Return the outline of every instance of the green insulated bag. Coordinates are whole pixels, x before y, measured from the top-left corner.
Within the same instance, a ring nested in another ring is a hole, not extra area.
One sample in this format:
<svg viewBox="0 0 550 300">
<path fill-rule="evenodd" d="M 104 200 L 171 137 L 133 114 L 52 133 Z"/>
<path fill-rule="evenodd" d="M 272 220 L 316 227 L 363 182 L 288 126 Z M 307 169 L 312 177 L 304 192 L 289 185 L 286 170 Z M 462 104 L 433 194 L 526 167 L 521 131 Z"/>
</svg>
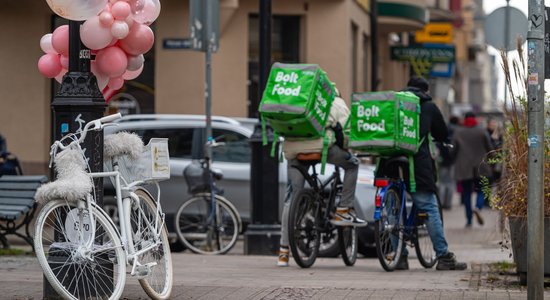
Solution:
<svg viewBox="0 0 550 300">
<path fill-rule="evenodd" d="M 379 155 L 410 155 L 417 152 L 419 145 L 419 119 L 420 111 L 419 98 L 411 92 L 399 92 L 387 91 L 384 92 L 356 93 L 352 95 L 350 134 L 350 142 L 349 146 L 354 149 L 365 153 Z"/>
<path fill-rule="evenodd" d="M 278 135 L 293 138 L 317 138 L 324 135 L 325 126 L 335 94 L 333 85 L 317 64 L 291 64 L 273 63 L 259 109 L 263 121 L 267 121 Z"/>
</svg>

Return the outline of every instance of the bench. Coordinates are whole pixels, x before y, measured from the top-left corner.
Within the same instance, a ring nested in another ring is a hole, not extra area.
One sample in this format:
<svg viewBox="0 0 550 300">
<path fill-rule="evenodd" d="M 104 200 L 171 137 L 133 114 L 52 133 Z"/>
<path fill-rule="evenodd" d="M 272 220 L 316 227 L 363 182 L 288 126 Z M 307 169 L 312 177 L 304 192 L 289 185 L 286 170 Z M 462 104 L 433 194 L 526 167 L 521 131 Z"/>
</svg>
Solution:
<svg viewBox="0 0 550 300">
<path fill-rule="evenodd" d="M 21 176 L 5 175 L 0 178 L 0 241 L 4 248 L 9 248 L 9 244 L 6 235 L 15 235 L 21 238 L 29 244 L 34 249 L 33 239 L 29 231 L 29 226 L 33 218 L 37 204 L 34 198 L 37 188 L 48 180 L 46 176 Z M 23 226 L 25 226 L 25 236 L 17 231 Z"/>
</svg>

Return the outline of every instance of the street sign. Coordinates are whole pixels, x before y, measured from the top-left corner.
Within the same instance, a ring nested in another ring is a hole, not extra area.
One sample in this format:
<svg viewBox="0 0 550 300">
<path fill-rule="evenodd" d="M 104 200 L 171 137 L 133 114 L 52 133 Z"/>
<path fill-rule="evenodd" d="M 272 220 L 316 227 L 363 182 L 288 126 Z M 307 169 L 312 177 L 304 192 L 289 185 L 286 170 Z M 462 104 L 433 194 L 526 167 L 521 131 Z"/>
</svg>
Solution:
<svg viewBox="0 0 550 300">
<path fill-rule="evenodd" d="M 429 23 L 425 25 L 423 29 L 415 32 L 415 39 L 416 43 L 437 43 L 448 44 L 452 43 L 453 39 L 452 32 L 453 34 L 453 25 L 450 23 L 443 23 L 437 22 L 439 23 Z"/>
<path fill-rule="evenodd" d="M 426 60 L 432 63 L 436 62 L 439 63 L 445 63 L 454 62 L 455 58 L 455 47 L 442 45 L 438 46 L 425 46 L 423 47 L 410 47 L 396 46 L 390 48 L 391 54 L 391 59 L 401 61 L 422 60 Z"/>
<path fill-rule="evenodd" d="M 206 52 L 207 40 L 210 39 L 212 47 L 212 52 L 217 52 L 219 41 L 220 24 L 219 19 L 219 0 L 190 0 L 190 34 L 193 46 L 192 49 L 194 50 Z M 209 35 L 206 31 L 206 12 L 208 8 L 210 9 L 211 23 L 211 32 Z"/>
<path fill-rule="evenodd" d="M 189 38 L 167 38 L 163 39 L 163 49 L 193 49 L 193 40 Z"/>
<path fill-rule="evenodd" d="M 517 49 L 517 39 L 520 35 L 525 41 L 528 25 L 527 18 L 523 12 L 514 7 L 509 7 L 509 15 L 510 19 L 507 26 L 505 26 L 506 11 L 507 7 L 500 7 L 488 15 L 485 21 L 485 29 L 484 27 L 486 42 L 490 45 L 498 49 L 503 49 L 506 41 L 508 41 L 507 50 L 511 51 Z M 508 36 L 506 40 L 505 29 L 508 28 Z"/>
</svg>

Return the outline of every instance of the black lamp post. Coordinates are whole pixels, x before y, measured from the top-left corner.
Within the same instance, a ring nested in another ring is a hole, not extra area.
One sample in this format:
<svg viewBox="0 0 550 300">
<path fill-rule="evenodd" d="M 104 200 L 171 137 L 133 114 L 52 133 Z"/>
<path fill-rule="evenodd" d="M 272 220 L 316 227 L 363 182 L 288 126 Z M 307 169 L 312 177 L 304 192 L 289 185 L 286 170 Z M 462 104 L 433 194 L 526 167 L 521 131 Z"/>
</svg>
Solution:
<svg viewBox="0 0 550 300">
<path fill-rule="evenodd" d="M 267 146 L 262 146 L 262 134 L 261 127 L 258 123 L 250 140 L 252 150 L 251 173 L 251 221 L 245 233 L 244 246 L 245 254 L 275 254 L 279 247 L 280 238 L 279 211 L 279 174 L 278 170 L 279 164 L 277 157 L 271 157 L 271 142 L 273 142 L 273 134 L 268 127 L 269 141 Z M 255 117 L 258 117 L 257 110 L 269 74 L 271 63 L 271 0 L 259 0 L 260 50 L 259 93 L 258 102 L 252 105 L 256 111 Z"/>
<path fill-rule="evenodd" d="M 106 103 L 98 86 L 96 77 L 90 72 L 90 61 L 91 55 L 90 50 L 85 48 L 81 42 L 79 32 L 81 21 L 70 21 L 69 26 L 69 70 L 63 78 L 59 89 L 56 94 L 52 103 L 53 119 L 53 140 L 58 140 L 68 133 L 72 133 L 82 129 L 87 122 L 102 117 L 106 107 Z M 88 133 L 82 147 L 85 151 L 92 172 L 103 172 L 103 131 L 94 131 Z M 101 207 L 103 203 L 103 180 L 97 178 L 94 182 L 95 188 L 95 200 Z M 61 299 L 44 277 L 44 299 Z M 48 261 L 52 266 L 64 263 L 69 257 L 62 255 L 48 256 Z M 65 268 L 61 273 L 73 273 L 73 276 L 65 276 L 72 279 L 76 273 L 76 268 Z M 56 240 L 62 240 L 61 236 L 55 235 Z M 63 251 L 49 251 L 51 253 Z M 111 281 L 112 278 L 105 280 Z"/>
</svg>

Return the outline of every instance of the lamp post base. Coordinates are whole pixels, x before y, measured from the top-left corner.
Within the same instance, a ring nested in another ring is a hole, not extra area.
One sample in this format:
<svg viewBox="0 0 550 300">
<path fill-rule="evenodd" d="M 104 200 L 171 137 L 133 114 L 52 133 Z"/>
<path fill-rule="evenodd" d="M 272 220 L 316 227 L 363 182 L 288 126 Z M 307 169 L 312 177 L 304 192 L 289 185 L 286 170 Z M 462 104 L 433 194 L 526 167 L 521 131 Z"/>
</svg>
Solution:
<svg viewBox="0 0 550 300">
<path fill-rule="evenodd" d="M 281 230 L 281 225 L 275 224 L 249 224 L 244 235 L 244 255 L 277 255 L 280 246 Z"/>
</svg>

